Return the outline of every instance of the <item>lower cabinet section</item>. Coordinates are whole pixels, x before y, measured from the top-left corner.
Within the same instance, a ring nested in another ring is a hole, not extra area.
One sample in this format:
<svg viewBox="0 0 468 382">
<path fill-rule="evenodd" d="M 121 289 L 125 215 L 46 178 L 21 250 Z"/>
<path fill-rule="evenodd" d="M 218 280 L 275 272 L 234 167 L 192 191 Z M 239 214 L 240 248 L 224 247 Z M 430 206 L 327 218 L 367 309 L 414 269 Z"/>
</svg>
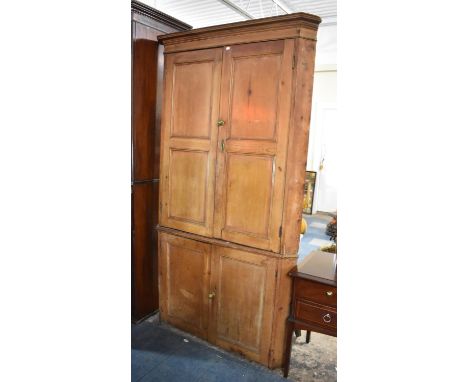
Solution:
<svg viewBox="0 0 468 382">
<path fill-rule="evenodd" d="M 163 321 L 226 349 L 240 353 L 247 358 L 273 368 L 281 366 L 282 361 L 285 326 L 290 300 L 290 281 L 286 274 L 295 264 L 295 259 L 285 259 L 190 239 L 160 232 L 159 237 L 160 242 L 159 263 L 160 314 Z"/>
</svg>

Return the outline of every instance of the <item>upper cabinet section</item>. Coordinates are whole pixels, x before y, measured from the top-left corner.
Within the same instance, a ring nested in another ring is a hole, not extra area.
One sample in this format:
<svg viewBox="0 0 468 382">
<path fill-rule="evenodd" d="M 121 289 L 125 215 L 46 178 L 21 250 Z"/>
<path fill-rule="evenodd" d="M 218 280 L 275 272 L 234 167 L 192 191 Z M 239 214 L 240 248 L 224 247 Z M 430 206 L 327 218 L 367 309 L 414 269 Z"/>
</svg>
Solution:
<svg viewBox="0 0 468 382">
<path fill-rule="evenodd" d="M 302 203 L 297 203 L 298 197 L 302 199 L 310 116 L 316 31 L 320 18 L 302 13 L 165 35 L 162 39 L 165 46 L 165 85 L 162 123 L 160 224 L 164 226 L 292 256 L 296 255 L 299 236 Z"/>
</svg>

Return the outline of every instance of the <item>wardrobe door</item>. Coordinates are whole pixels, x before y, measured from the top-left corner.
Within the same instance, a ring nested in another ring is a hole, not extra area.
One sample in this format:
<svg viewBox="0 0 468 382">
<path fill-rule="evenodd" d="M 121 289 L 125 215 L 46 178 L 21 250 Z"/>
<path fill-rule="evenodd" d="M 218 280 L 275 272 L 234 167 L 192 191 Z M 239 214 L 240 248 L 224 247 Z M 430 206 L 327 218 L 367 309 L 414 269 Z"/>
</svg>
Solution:
<svg viewBox="0 0 468 382">
<path fill-rule="evenodd" d="M 275 274 L 276 262 L 274 258 L 239 250 L 213 245 L 211 286 L 210 290 L 214 297 L 211 301 L 211 308 L 209 337 L 210 341 L 224 348 L 242 353 L 256 361 L 267 364 L 272 332 L 273 306 L 275 291 Z"/>
<path fill-rule="evenodd" d="M 281 220 L 283 205 L 285 174 L 285 162 L 289 121 L 290 116 L 294 42 L 290 40 L 244 44 L 224 48 L 223 74 L 220 107 L 220 117 L 225 123 L 219 129 L 216 194 L 214 229 L 214 237 L 276 252 L 280 250 Z"/>
<path fill-rule="evenodd" d="M 155 311 L 158 306 L 157 271 L 157 252 L 154 237 L 153 222 L 154 200 L 153 196 L 157 189 L 157 184 L 150 183 L 132 184 L 132 245 L 131 249 L 132 277 L 132 318 L 139 319 L 148 315 Z"/>
<path fill-rule="evenodd" d="M 205 339 L 207 338 L 209 300 L 208 295 L 211 245 L 166 234 L 160 233 L 159 239 L 160 243 L 159 264 L 160 313 L 163 320 L 183 330 Z"/>
<path fill-rule="evenodd" d="M 165 58 L 165 84 L 162 123 L 161 191 L 160 220 L 161 225 L 205 236 L 212 236 L 213 221 L 216 148 L 217 136 L 217 123 L 219 111 L 219 98 L 222 54 L 222 48 L 167 54 Z"/>
</svg>

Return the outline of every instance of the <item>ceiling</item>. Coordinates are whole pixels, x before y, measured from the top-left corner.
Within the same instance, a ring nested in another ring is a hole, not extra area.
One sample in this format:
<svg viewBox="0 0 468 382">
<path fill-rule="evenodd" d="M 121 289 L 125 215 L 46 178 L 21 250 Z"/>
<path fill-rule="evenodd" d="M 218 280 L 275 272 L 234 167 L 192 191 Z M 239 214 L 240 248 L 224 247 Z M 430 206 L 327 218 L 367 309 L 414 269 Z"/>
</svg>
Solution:
<svg viewBox="0 0 468 382">
<path fill-rule="evenodd" d="M 185 22 L 197 28 L 233 22 L 297 12 L 305 12 L 317 15 L 323 19 L 322 26 L 336 24 L 337 12 L 337 0 L 199 0 L 195 1 L 191 0 L 139 0 L 146 4 Z"/>
</svg>

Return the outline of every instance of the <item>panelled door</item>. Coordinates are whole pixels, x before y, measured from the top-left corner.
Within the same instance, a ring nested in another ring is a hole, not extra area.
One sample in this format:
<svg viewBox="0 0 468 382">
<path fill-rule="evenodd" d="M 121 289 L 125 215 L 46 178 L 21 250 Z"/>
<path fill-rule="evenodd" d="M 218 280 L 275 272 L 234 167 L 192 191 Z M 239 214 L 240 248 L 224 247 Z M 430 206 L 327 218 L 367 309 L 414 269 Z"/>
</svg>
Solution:
<svg viewBox="0 0 468 382">
<path fill-rule="evenodd" d="M 223 71 L 220 104 L 220 116 L 221 124 L 218 135 L 218 150 L 214 226 L 214 236 L 229 241 L 278 252 L 280 248 L 280 239 L 281 213 L 283 208 L 285 172 L 285 164 L 291 103 L 292 72 L 294 44 L 293 40 L 281 40 L 277 41 L 253 43 L 223 47 Z"/>
<path fill-rule="evenodd" d="M 252 359 L 265 364 L 268 363 L 268 350 L 270 346 L 273 315 L 273 302 L 275 286 L 275 269 L 276 263 L 274 258 L 220 246 L 213 245 L 211 268 L 211 279 L 210 296 L 214 296 L 210 301 L 209 340 L 219 346 L 246 354 Z"/>
<path fill-rule="evenodd" d="M 214 200 L 215 168 L 217 136 L 217 121 L 219 113 L 219 99 L 222 53 L 222 48 L 168 54 L 165 58 L 165 83 L 162 128 L 163 132 L 161 146 L 162 150 L 160 224 L 169 227 L 205 236 L 212 236 Z"/>
<path fill-rule="evenodd" d="M 160 292 L 160 310 L 163 320 L 181 329 L 194 334 L 207 340 L 209 303 L 208 292 L 210 272 L 211 246 L 212 245 L 161 233 L 160 238 L 159 268 L 160 272 L 159 284 Z"/>
</svg>

